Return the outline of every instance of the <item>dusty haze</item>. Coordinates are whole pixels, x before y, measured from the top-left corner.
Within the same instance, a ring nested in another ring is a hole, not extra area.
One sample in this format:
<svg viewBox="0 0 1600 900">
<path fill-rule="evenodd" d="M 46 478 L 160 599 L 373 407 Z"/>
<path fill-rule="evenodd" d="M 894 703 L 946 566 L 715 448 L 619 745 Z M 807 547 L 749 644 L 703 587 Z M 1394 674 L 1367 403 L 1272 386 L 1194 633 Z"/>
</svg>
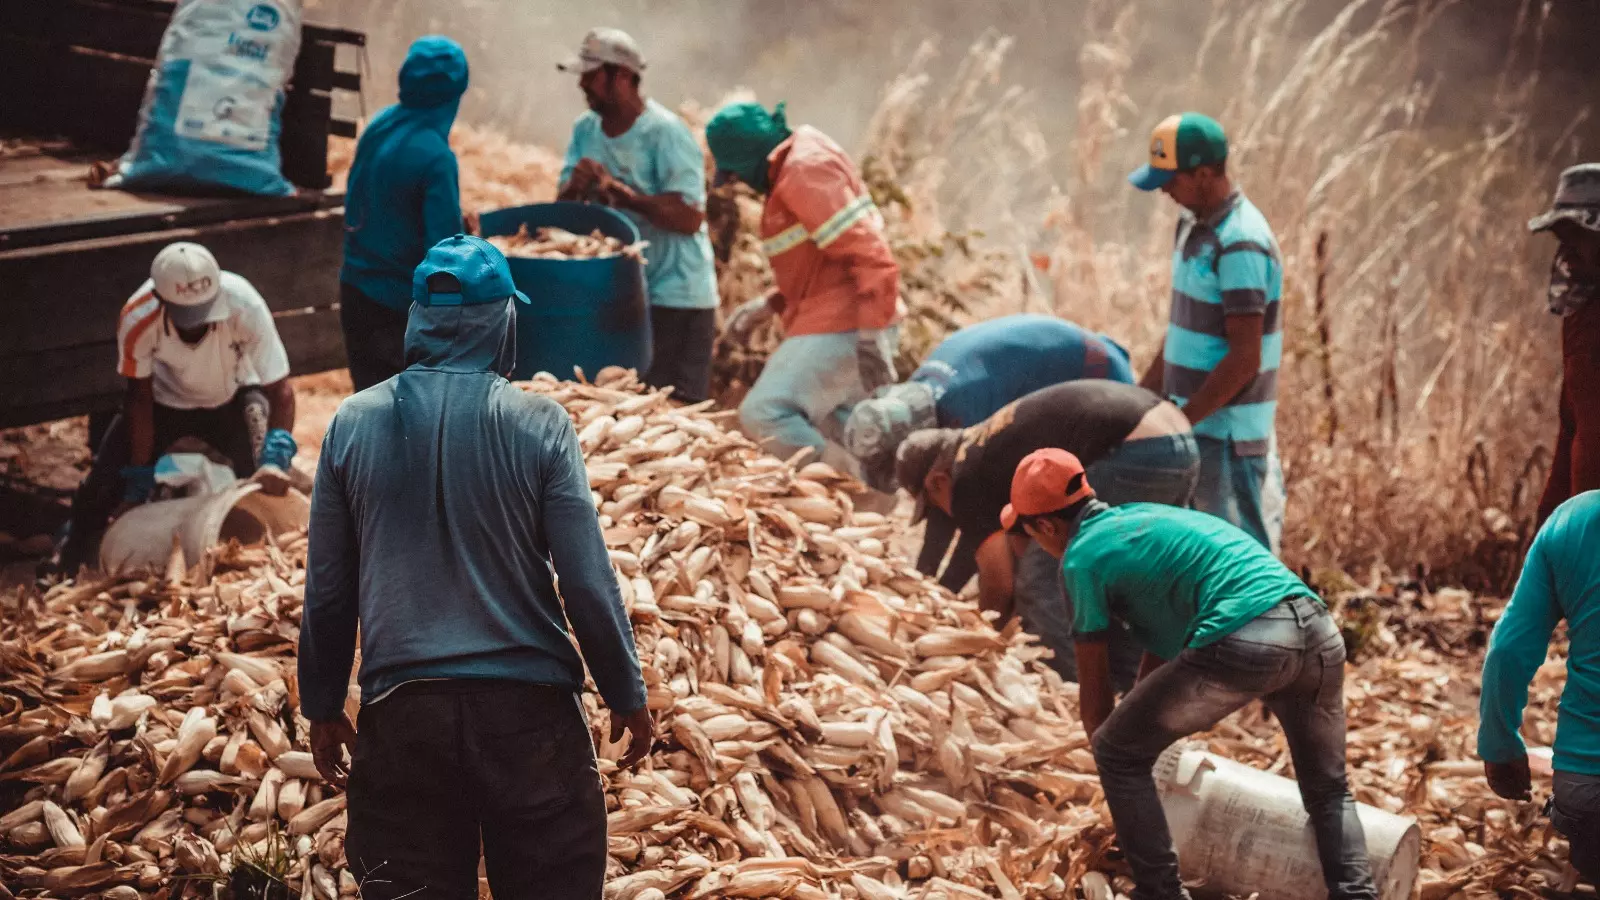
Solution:
<svg viewBox="0 0 1600 900">
<path fill-rule="evenodd" d="M 369 36 L 368 111 L 393 101 L 395 73 L 409 40 L 426 33 L 444 33 L 463 41 L 471 60 L 473 85 L 462 109 L 465 121 L 496 126 L 514 138 L 563 147 L 573 118 L 584 109 L 574 80 L 553 68 L 595 24 L 625 28 L 639 40 L 650 64 L 645 83 L 648 94 L 673 107 L 687 100 L 712 105 L 734 87 L 751 87 L 763 101 L 788 100 L 792 120 L 816 124 L 849 146 L 857 146 L 887 82 L 899 73 L 923 41 L 934 38 L 952 68 L 968 45 L 990 29 L 1017 39 L 1001 78 L 1030 92 L 1042 131 L 1055 142 L 1070 138 L 1078 100 L 1080 36 L 1089 24 L 1114 18 L 1117 5 L 1099 0 L 904 0 L 777 2 L 773 0 L 552 2 L 548 0 L 308 0 L 308 19 L 366 30 Z M 1507 57 L 1520 0 L 1477 0 L 1448 7 L 1428 36 L 1428 63 L 1439 85 L 1433 116 L 1443 128 L 1476 126 L 1492 78 Z M 1241 89 L 1222 72 L 1205 85 L 1185 83 L 1210 11 L 1205 2 L 1169 2 L 1165 20 L 1137 22 L 1131 42 L 1136 56 L 1129 80 L 1133 97 L 1160 96 L 1176 106 L 1205 106 Z M 1600 61 L 1583 48 L 1584 36 L 1600 32 L 1600 4 L 1592 0 L 1554 0 L 1540 58 L 1526 39 L 1518 49 L 1522 65 L 1542 70 L 1538 124 L 1555 138 L 1570 121 L 1573 106 L 1600 87 Z M 1301 44 L 1345 6 L 1345 0 L 1307 0 L 1296 19 L 1270 40 Z M 1592 147 L 1600 134 L 1591 124 L 1580 131 Z M 1166 109 L 1138 110 L 1154 122 Z M 1396 0 L 1397 5 L 1441 5 Z"/>
</svg>

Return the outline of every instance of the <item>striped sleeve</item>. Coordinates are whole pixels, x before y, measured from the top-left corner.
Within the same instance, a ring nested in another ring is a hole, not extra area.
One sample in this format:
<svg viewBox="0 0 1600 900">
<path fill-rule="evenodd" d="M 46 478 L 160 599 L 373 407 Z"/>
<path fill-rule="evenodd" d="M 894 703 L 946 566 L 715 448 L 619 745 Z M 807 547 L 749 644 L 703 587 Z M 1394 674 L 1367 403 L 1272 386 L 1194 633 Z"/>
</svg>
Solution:
<svg viewBox="0 0 1600 900">
<path fill-rule="evenodd" d="M 1266 312 L 1273 286 L 1273 269 L 1277 264 L 1272 247 L 1249 241 L 1239 241 L 1222 246 L 1218 251 L 1217 272 L 1223 310 L 1226 315 L 1259 314 Z"/>
<path fill-rule="evenodd" d="M 871 218 L 877 211 L 872 198 L 864 193 L 852 198 L 837 212 L 811 233 L 811 238 L 820 250 L 825 250 L 847 231 L 858 223 Z"/>
<path fill-rule="evenodd" d="M 117 334 L 118 352 L 118 373 L 124 377 L 132 379 L 147 378 L 152 375 L 156 330 L 161 318 L 160 304 L 152 290 L 146 288 L 138 293 L 125 304 L 120 315 Z"/>
</svg>

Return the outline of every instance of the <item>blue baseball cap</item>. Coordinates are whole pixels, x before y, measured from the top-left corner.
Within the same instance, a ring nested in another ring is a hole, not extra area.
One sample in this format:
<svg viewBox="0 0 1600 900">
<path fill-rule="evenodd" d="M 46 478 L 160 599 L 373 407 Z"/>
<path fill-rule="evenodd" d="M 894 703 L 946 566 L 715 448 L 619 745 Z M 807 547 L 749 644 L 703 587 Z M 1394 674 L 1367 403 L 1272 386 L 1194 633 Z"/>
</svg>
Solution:
<svg viewBox="0 0 1600 900">
<path fill-rule="evenodd" d="M 474 305 L 501 302 L 513 297 L 525 304 L 530 304 L 528 297 L 516 288 L 506 258 L 496 247 L 479 237 L 457 234 L 433 246 L 413 274 L 412 299 L 418 306 L 431 307 Z"/>
</svg>

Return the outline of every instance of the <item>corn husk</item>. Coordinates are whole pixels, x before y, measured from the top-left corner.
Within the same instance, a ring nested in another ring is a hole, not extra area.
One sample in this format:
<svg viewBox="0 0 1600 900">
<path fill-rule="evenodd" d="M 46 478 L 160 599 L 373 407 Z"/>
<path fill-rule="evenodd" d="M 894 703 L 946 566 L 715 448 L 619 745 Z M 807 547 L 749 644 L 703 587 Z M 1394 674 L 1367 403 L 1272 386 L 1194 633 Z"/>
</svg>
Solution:
<svg viewBox="0 0 1600 900">
<path fill-rule="evenodd" d="M 54 802 L 46 801 L 41 806 L 41 816 L 50 837 L 58 848 L 80 848 L 85 846 L 85 841 L 77 824 L 69 814 Z"/>
<path fill-rule="evenodd" d="M 1045 666 L 1045 651 L 1014 626 L 997 633 L 971 601 L 955 597 L 915 571 L 895 539 L 904 523 L 855 511 L 847 481 L 823 465 L 794 468 L 723 428 L 717 414 L 641 390 L 631 374 L 607 369 L 589 385 L 542 378 L 520 387 L 560 402 L 578 427 L 615 575 L 631 620 L 660 741 L 640 771 L 618 772 L 597 695 L 583 691 L 606 786 L 611 851 L 605 897 L 618 900 L 706 897 L 1108 897 L 1126 889 L 1107 857 L 1112 835 L 1072 688 Z M 292 860 L 295 884 L 317 897 L 355 895 L 343 850 L 344 796 L 319 780 L 292 702 L 306 535 L 290 533 L 267 544 L 216 548 L 209 583 L 194 583 L 204 566 L 174 584 L 149 576 L 58 585 L 0 617 L 0 840 L 0 876 L 38 890 L 152 893 L 216 859 L 224 871 L 246 851 L 279 841 Z M 1561 886 L 1561 840 L 1488 793 L 1471 751 L 1475 729 L 1472 637 L 1490 625 L 1477 598 L 1372 588 L 1340 607 L 1344 623 L 1368 636 L 1347 679 L 1350 775 L 1357 799 L 1424 820 L 1423 896 L 1486 896 L 1497 885 Z M 1202 738 L 1212 751 L 1277 772 L 1290 762 L 1278 725 L 1247 708 Z M 1542 668 L 1533 685 L 1528 734 L 1535 743 L 1552 739 L 1560 663 Z"/>
<path fill-rule="evenodd" d="M 647 242 L 640 241 L 630 245 L 597 230 L 587 235 L 578 234 L 556 227 L 539 227 L 531 235 L 524 223 L 514 235 L 491 236 L 486 239 L 508 257 L 561 260 L 610 258 L 624 255 L 643 260 L 643 249 Z"/>
</svg>

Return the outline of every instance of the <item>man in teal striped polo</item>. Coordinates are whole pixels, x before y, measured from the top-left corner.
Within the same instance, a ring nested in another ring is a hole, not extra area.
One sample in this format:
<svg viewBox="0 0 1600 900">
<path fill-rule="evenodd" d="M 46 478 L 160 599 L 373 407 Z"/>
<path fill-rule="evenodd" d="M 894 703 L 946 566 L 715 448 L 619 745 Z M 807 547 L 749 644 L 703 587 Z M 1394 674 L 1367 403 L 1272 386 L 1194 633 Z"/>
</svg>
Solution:
<svg viewBox="0 0 1600 900">
<path fill-rule="evenodd" d="M 1162 190 L 1182 208 L 1172 259 L 1172 305 L 1163 353 L 1156 358 L 1140 383 L 1183 407 L 1200 446 L 1201 469 L 1194 507 L 1235 523 L 1277 554 L 1283 521 L 1283 482 L 1274 439 L 1278 373 L 1282 350 L 1282 263 L 1276 240 L 1263 214 L 1235 188 L 1227 172 L 1228 142 L 1222 126 L 1210 117 L 1191 112 L 1167 118 L 1152 133 L 1148 163 L 1128 176 L 1133 185 L 1144 191 Z"/>
</svg>

